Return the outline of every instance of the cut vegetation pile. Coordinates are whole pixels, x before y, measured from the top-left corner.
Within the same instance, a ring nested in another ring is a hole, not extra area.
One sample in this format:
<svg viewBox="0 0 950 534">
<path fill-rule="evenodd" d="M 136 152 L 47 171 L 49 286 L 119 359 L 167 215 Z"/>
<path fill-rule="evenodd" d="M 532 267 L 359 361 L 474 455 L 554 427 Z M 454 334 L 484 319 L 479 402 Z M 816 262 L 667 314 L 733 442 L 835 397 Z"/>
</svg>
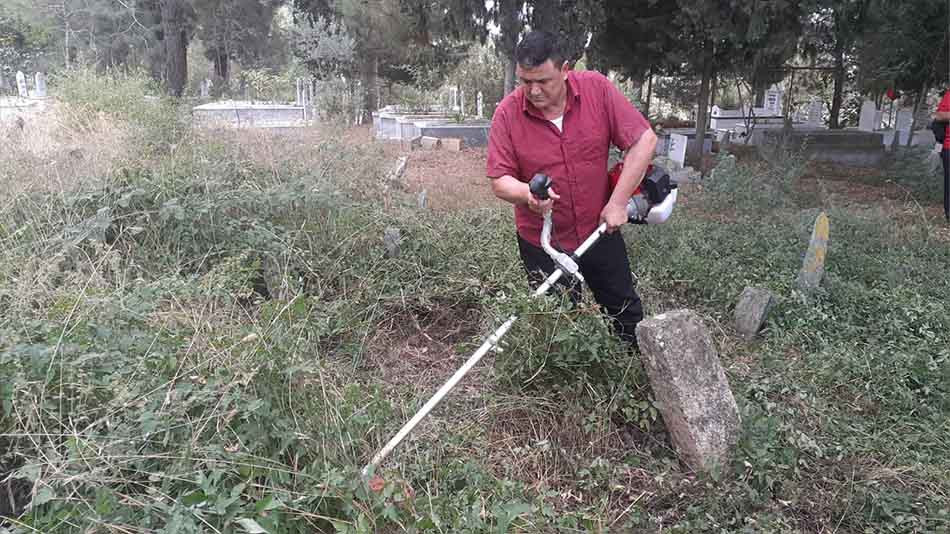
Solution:
<svg viewBox="0 0 950 534">
<path fill-rule="evenodd" d="M 514 242 L 510 210 L 496 202 L 485 208 L 420 209 L 415 195 L 391 187 L 386 177 L 392 162 L 378 145 L 355 146 L 321 130 L 279 134 L 192 130 L 172 102 L 140 100 L 141 81 L 79 75 L 61 80 L 62 99 L 44 152 L 14 141 L 0 152 L 0 311 L 0 517 L 0 528 L 16 532 L 523 532 L 651 531 L 937 532 L 950 527 L 950 245 L 927 216 L 898 218 L 884 209 L 859 209 L 797 184 L 805 166 L 793 158 L 741 163 L 736 171 L 684 189 L 682 206 L 667 225 L 624 229 L 648 314 L 686 306 L 704 315 L 715 336 L 745 427 L 730 473 L 719 481 L 691 474 L 676 460 L 638 359 L 618 345 L 589 298 L 575 308 L 555 296 L 530 301 Z M 385 486 L 371 490 L 357 476 L 365 462 L 461 363 L 505 313 L 522 314 L 501 352 L 485 360 L 381 468 Z M 793 286 L 818 208 L 831 216 L 831 239 L 824 287 L 808 299 Z M 744 343 L 729 324 L 734 302 L 746 285 L 766 286 L 781 298 L 759 340 Z M 398 253 L 386 253 L 385 229 L 399 228 Z M 96 151 L 106 135 L 122 150 Z"/>
</svg>

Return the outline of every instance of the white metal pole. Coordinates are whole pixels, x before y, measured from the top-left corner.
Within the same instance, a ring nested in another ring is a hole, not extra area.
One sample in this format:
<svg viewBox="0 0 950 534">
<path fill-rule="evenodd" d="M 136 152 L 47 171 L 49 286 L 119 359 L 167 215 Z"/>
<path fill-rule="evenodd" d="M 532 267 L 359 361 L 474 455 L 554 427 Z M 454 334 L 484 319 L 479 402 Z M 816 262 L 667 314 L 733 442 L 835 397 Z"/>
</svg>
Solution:
<svg viewBox="0 0 950 534">
<path fill-rule="evenodd" d="M 454 373 L 422 408 L 374 455 L 372 459 L 362 470 L 362 477 L 367 477 L 371 469 L 375 469 L 399 444 L 406 437 L 482 358 L 490 350 L 498 345 L 501 339 L 509 330 L 518 317 L 512 315 L 498 328 L 487 339 L 463 365 Z M 574 256 L 579 257 L 595 243 L 606 231 L 606 223 L 602 223 L 575 251 Z M 532 296 L 536 297 L 545 294 L 564 273 L 559 267 L 536 289 Z"/>
</svg>

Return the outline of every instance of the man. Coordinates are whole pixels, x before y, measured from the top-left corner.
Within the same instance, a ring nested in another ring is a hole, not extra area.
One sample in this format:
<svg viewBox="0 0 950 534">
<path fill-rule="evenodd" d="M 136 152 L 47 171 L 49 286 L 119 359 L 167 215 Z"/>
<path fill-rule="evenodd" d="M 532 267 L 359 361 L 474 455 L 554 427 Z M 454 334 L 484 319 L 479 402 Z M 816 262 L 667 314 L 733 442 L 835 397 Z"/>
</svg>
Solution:
<svg viewBox="0 0 950 534">
<path fill-rule="evenodd" d="M 634 288 L 624 240 L 618 229 L 629 220 L 626 209 L 629 198 L 641 181 L 654 154 L 656 137 L 647 121 L 611 82 L 598 72 L 571 72 L 553 34 L 536 30 L 526 35 L 515 49 L 516 75 L 522 85 L 504 98 L 495 111 L 490 132 L 487 160 L 487 172 L 495 196 L 514 204 L 520 255 L 533 285 L 542 280 L 537 271 L 549 274 L 555 269 L 553 262 L 539 245 L 544 212 L 551 209 L 554 226 L 553 245 L 570 254 L 604 221 L 607 225 L 607 234 L 581 257 L 580 269 L 596 300 L 611 318 L 615 329 L 623 340 L 636 345 L 635 326 L 643 317 L 641 301 Z M 611 143 L 626 152 L 623 171 L 615 188 L 611 192 L 607 175 L 608 152 Z M 549 200 L 539 201 L 530 194 L 528 183 L 536 173 L 548 174 L 554 181 Z"/>
<path fill-rule="evenodd" d="M 946 221 L 950 223 L 950 136 L 945 134 L 941 154 L 944 177 L 944 208 Z M 944 95 L 938 106 L 937 111 L 933 117 L 938 121 L 950 121 L 950 89 Z M 950 133 L 950 122 L 945 129 Z"/>
</svg>

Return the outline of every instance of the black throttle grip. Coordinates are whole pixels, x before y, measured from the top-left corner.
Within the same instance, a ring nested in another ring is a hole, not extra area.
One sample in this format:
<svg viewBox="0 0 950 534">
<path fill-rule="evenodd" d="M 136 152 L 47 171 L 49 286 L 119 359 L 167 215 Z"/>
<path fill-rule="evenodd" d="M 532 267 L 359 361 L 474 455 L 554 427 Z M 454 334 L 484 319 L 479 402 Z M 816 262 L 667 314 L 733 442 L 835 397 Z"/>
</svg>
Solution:
<svg viewBox="0 0 950 534">
<path fill-rule="evenodd" d="M 540 200 L 546 200 L 550 198 L 548 192 L 554 181 L 548 176 L 544 174 L 538 173 L 530 180 L 529 187 L 531 194 Z"/>
</svg>

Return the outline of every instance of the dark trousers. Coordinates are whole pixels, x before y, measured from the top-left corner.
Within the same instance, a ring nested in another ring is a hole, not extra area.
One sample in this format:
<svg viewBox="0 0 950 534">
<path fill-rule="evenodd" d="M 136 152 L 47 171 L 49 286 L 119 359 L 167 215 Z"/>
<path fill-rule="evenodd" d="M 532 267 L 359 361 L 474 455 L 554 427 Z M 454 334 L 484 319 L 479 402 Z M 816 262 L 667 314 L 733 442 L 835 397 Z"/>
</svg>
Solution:
<svg viewBox="0 0 950 534">
<path fill-rule="evenodd" d="M 950 150 L 944 148 L 941 153 L 944 175 L 944 205 L 945 217 L 947 221 L 950 221 Z"/>
<path fill-rule="evenodd" d="M 642 302 L 634 289 L 629 260 L 622 235 L 618 231 L 611 234 L 605 235 L 580 258 L 579 264 L 580 270 L 597 303 L 601 306 L 611 321 L 615 331 L 622 340 L 637 347 L 635 327 L 643 317 Z M 530 282 L 533 287 L 538 287 L 555 269 L 554 262 L 542 248 L 537 247 L 518 236 L 520 254 Z M 559 284 L 569 289 L 572 300 L 576 303 L 580 296 L 580 292 L 573 279 L 566 274 L 559 279 Z"/>
</svg>

